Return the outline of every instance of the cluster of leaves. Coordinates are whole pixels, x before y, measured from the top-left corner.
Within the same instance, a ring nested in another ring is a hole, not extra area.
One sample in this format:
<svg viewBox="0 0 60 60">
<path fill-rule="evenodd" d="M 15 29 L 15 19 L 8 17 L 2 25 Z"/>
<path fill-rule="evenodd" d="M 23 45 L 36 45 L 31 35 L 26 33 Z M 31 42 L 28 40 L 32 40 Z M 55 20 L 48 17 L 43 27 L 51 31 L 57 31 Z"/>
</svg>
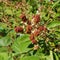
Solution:
<svg viewBox="0 0 60 60">
<path fill-rule="evenodd" d="M 1 0 L 0 3 L 0 60 L 59 60 L 60 58 L 60 0 L 3 0 L 5 1 Z M 32 31 L 36 29 L 40 26 L 39 30 L 40 30 L 39 32 L 36 32 Z M 31 25 L 32 27 L 34 29 L 31 29 Z M 32 39 L 30 38 L 32 38 L 34 37 L 34 39 L 30 40 Z M 34 32 L 35 36 L 32 33 Z M 39 16 L 34 16 L 36 15 L 37 15 Z M 22 16 L 20 15 L 23 14 Z M 33 15 L 34 17 L 32 18 Z M 36 39 L 36 41 L 34 40 L 35 39 Z M 27 19 L 27 23 L 26 21 Z M 45 28 L 46 26 L 46 30 Z M 42 30 L 44 31 L 40 31 Z M 28 24 L 30 25 L 27 25 Z M 39 36 L 36 36 L 37 35 Z"/>
</svg>

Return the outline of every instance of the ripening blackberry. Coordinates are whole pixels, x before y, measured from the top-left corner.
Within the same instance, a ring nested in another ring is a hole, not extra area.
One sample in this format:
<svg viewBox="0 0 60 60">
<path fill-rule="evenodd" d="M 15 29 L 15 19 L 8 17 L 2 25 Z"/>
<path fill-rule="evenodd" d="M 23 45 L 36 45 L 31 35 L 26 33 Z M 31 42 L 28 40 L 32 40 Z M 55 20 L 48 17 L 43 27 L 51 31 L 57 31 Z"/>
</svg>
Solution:
<svg viewBox="0 0 60 60">
<path fill-rule="evenodd" d="M 26 14 L 21 14 L 20 18 L 21 18 L 24 23 L 25 21 L 26 23 L 27 19 L 25 15 Z"/>
<path fill-rule="evenodd" d="M 38 29 L 40 31 L 45 31 L 46 33 L 47 29 L 45 26 L 39 26 Z"/>
<path fill-rule="evenodd" d="M 26 33 L 31 33 L 32 27 L 31 25 L 27 25 L 26 28 Z"/>
<path fill-rule="evenodd" d="M 31 44 L 36 44 L 37 42 L 38 41 L 34 39 L 30 41 L 33 43 Z"/>
<path fill-rule="evenodd" d="M 47 29 L 44 25 L 44 28 L 43 29 L 45 33 L 47 31 Z"/>
<path fill-rule="evenodd" d="M 27 20 L 27 24 L 30 25 L 31 25 L 31 21 L 29 20 Z"/>
<path fill-rule="evenodd" d="M 30 39 L 32 43 L 32 44 L 36 44 L 37 43 L 37 39 L 36 41 L 33 33 L 30 35 Z"/>
<path fill-rule="evenodd" d="M 38 29 L 39 31 L 43 31 L 44 27 L 45 26 L 39 26 Z"/>
<path fill-rule="evenodd" d="M 36 23 L 40 22 L 40 15 L 36 14 L 38 15 L 34 15 L 33 17 L 34 23 Z"/>
<path fill-rule="evenodd" d="M 15 27 L 15 32 L 18 32 L 16 33 L 21 32 L 23 31 L 23 28 L 20 26 L 16 26 L 18 27 Z"/>
<path fill-rule="evenodd" d="M 34 31 L 34 35 L 35 37 L 39 35 L 40 33 L 40 31 L 38 29 Z"/>
<path fill-rule="evenodd" d="M 34 36 L 33 32 L 30 36 L 30 40 L 36 39 L 34 37 Z"/>
</svg>

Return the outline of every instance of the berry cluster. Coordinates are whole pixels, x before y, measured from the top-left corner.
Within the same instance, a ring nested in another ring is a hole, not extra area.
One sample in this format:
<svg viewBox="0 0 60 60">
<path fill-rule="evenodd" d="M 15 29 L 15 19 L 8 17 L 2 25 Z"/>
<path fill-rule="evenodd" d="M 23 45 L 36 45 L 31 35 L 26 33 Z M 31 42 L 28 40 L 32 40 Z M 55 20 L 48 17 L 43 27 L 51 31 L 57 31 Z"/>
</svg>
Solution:
<svg viewBox="0 0 60 60">
<path fill-rule="evenodd" d="M 25 14 L 21 14 L 20 18 L 21 18 L 22 21 L 23 22 L 23 24 L 26 24 L 26 26 L 25 26 L 25 31 L 23 30 L 24 28 L 21 27 L 21 26 L 17 26 L 17 27 L 15 27 L 15 31 L 18 33 L 18 32 L 23 32 L 24 31 L 25 33 L 30 34 L 30 40 L 31 40 L 32 44 L 37 44 L 38 41 L 34 38 L 40 35 L 40 34 L 43 30 L 45 32 L 47 31 L 47 28 L 45 26 L 42 26 L 42 25 L 38 25 L 40 21 L 41 22 L 41 20 L 40 20 L 40 15 L 39 14 L 37 14 L 32 17 L 32 20 L 29 20 L 27 19 Z M 37 27 L 34 26 L 38 25 Z M 34 27 L 35 27 L 35 28 Z"/>
</svg>

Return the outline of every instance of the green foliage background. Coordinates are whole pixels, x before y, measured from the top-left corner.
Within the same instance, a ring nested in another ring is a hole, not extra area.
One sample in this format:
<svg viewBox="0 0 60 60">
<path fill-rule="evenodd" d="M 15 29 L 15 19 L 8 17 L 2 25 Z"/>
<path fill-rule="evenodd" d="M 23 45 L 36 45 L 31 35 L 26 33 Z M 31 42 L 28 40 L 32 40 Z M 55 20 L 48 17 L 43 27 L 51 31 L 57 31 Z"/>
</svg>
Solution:
<svg viewBox="0 0 60 60">
<path fill-rule="evenodd" d="M 3 0 L 5 1 L 1 0 L 0 3 L 0 60 L 60 60 L 60 0 L 53 0 L 53 2 L 49 0 Z M 30 21 L 32 19 L 32 15 L 36 14 L 38 10 L 39 10 L 38 14 L 39 13 L 41 17 L 41 22 L 42 20 L 41 25 L 47 24 L 46 25 L 46 26 L 49 31 L 47 34 L 47 37 L 50 39 L 48 43 L 46 43 L 44 39 L 41 37 L 39 37 L 39 46 L 42 48 L 40 48 L 36 51 L 33 50 L 33 44 L 32 46 L 31 42 L 29 38 L 29 34 L 24 34 L 26 33 L 22 34 L 20 32 L 18 38 L 17 36 L 18 34 L 14 31 L 14 27 L 19 25 L 20 27 L 21 23 L 20 15 L 23 11 L 26 15 L 28 19 L 29 17 Z M 30 46 L 31 44 L 31 47 L 28 46 Z M 21 4 L 22 2 L 22 6 Z"/>
</svg>

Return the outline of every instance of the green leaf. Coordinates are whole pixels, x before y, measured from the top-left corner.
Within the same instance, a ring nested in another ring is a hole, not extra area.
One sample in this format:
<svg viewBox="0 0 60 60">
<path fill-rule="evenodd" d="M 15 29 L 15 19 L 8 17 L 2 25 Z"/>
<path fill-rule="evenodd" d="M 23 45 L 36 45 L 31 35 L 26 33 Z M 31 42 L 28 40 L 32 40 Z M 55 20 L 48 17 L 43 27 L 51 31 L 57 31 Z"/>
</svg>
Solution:
<svg viewBox="0 0 60 60">
<path fill-rule="evenodd" d="M 0 47 L 0 52 L 7 52 L 8 51 L 7 47 Z"/>
<path fill-rule="evenodd" d="M 48 56 L 46 56 L 46 60 L 54 60 L 53 57 L 53 53 L 54 52 L 50 51 L 50 55 Z"/>
<path fill-rule="evenodd" d="M 1 20 L 3 16 L 3 12 L 0 12 L 0 18 Z"/>
<path fill-rule="evenodd" d="M 15 14 L 17 17 L 20 17 L 21 10 L 20 9 L 16 11 Z"/>
<path fill-rule="evenodd" d="M 4 31 L 5 29 L 1 27 L 0 28 L 0 33 Z"/>
<path fill-rule="evenodd" d="M 54 21 L 50 22 L 47 26 L 48 29 L 51 28 L 55 27 L 60 25 L 60 21 Z"/>
<path fill-rule="evenodd" d="M 29 35 L 25 34 L 23 34 L 17 38 L 14 42 L 12 46 L 12 49 L 16 52 L 20 52 L 21 53 L 26 52 L 30 50 L 30 48 L 28 48 L 28 46 L 31 42 L 30 43 Z"/>
<path fill-rule="evenodd" d="M 11 8 L 6 8 L 5 10 L 5 14 L 8 15 L 9 15 L 13 16 L 13 12 Z"/>
<path fill-rule="evenodd" d="M 10 44 L 12 41 L 10 37 L 6 36 L 7 37 L 2 37 L 0 40 L 0 46 L 6 46 L 10 45 Z"/>
<path fill-rule="evenodd" d="M 35 54 L 36 56 L 40 56 L 42 59 L 44 56 L 45 55 L 41 52 L 45 49 L 43 48 L 42 48 L 38 49 L 38 50 Z"/>
<path fill-rule="evenodd" d="M 5 28 L 7 28 L 7 24 L 5 23 L 0 22 L 0 27 Z"/>
<path fill-rule="evenodd" d="M 55 32 L 55 33 L 58 37 L 59 39 L 60 37 L 60 32 L 58 31 Z"/>
<path fill-rule="evenodd" d="M 55 60 L 59 60 L 59 59 L 56 53 L 54 53 L 55 59 Z"/>
<path fill-rule="evenodd" d="M 2 53 L 0 53 L 0 60 L 8 60 L 8 54 L 4 52 Z"/>
<path fill-rule="evenodd" d="M 59 0 L 53 4 L 52 8 L 54 8 L 56 5 L 57 7 L 57 5 L 60 1 L 60 0 Z"/>
<path fill-rule="evenodd" d="M 26 57 L 19 59 L 22 60 L 39 60 L 41 59 L 37 56 L 26 56 Z"/>
</svg>

